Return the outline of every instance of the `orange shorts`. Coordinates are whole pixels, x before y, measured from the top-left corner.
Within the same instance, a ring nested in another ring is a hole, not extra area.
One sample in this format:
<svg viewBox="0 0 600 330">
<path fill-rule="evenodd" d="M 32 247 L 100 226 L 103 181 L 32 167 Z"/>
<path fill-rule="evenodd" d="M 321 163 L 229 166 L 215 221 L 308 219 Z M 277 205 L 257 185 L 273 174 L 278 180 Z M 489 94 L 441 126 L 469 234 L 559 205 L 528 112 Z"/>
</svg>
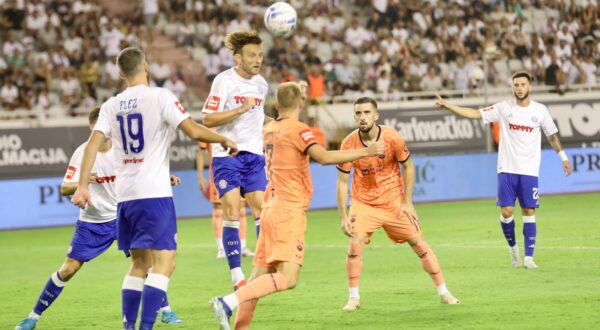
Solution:
<svg viewBox="0 0 600 330">
<path fill-rule="evenodd" d="M 419 222 L 410 218 L 410 217 L 400 211 L 401 204 L 395 205 L 388 207 L 374 207 L 352 199 L 349 214 L 352 224 L 352 234 L 359 233 L 366 234 L 368 238 L 365 243 L 369 244 L 371 235 L 382 226 L 391 241 L 395 243 L 403 243 L 411 239 L 421 235 L 421 231 Z"/>
<path fill-rule="evenodd" d="M 306 228 L 306 214 L 305 210 L 298 210 L 275 207 L 262 208 L 261 218 L 260 235 L 256 247 L 255 254 L 253 261 L 253 266 L 274 267 L 280 262 L 293 262 L 299 265 L 303 265 L 304 251 L 304 240 Z"/>
</svg>

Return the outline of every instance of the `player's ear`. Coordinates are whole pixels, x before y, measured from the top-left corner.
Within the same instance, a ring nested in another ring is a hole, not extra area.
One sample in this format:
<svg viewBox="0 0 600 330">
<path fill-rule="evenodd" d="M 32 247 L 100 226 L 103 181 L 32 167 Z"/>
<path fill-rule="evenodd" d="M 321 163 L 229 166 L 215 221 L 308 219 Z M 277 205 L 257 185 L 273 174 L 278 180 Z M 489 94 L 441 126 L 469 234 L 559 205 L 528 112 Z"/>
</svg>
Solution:
<svg viewBox="0 0 600 330">
<path fill-rule="evenodd" d="M 233 56 L 236 63 L 239 64 L 241 63 L 242 55 L 241 56 L 241 51 L 236 53 Z"/>
</svg>

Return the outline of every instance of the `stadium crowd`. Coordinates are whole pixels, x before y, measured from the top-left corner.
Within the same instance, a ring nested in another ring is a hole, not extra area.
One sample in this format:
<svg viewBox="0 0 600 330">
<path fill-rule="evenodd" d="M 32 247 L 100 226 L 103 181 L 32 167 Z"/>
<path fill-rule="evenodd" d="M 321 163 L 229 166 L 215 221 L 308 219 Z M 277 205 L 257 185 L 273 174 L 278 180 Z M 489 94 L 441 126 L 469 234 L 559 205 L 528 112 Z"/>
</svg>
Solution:
<svg viewBox="0 0 600 330">
<path fill-rule="evenodd" d="M 5 110 L 20 108 L 30 109 L 42 119 L 50 105 L 60 105 L 65 114 L 76 115 L 78 107 L 86 107 L 104 100 L 122 87 L 114 60 L 120 49 L 127 46 L 145 46 L 158 33 L 171 37 L 203 66 L 208 84 L 218 72 L 234 65 L 233 59 L 222 43 L 227 32 L 245 28 L 258 29 L 265 45 L 265 75 L 275 91 L 279 82 L 301 79 L 309 82 L 309 96 L 315 102 L 377 95 L 380 100 L 396 100 L 404 92 L 449 89 L 466 91 L 481 87 L 485 79 L 490 86 L 506 85 L 511 72 L 522 69 L 529 70 L 535 78 L 535 84 L 554 86 L 556 91 L 562 93 L 572 84 L 596 85 L 600 59 L 600 13 L 597 2 L 586 0 L 427 1 L 371 0 L 289 0 L 298 11 L 299 25 L 291 38 L 273 38 L 263 27 L 263 12 L 272 1 L 261 0 L 241 1 L 207 0 L 137 0 L 136 14 L 116 18 L 96 0 L 0 0 L 1 14 L 0 95 L 1 107 Z M 179 96 L 187 94 L 186 75 L 168 62 L 168 53 L 150 59 L 153 84 L 170 88 Z M 206 90 L 193 92 L 204 97 Z"/>
</svg>

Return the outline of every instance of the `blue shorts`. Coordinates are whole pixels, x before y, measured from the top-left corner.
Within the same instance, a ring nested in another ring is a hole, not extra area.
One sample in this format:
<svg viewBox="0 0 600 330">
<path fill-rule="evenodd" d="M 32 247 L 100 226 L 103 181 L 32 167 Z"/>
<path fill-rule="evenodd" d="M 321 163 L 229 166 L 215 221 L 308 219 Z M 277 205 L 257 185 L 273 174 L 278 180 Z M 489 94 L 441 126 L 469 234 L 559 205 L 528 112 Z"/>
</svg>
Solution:
<svg viewBox="0 0 600 330">
<path fill-rule="evenodd" d="M 117 216 L 118 220 L 117 229 L 117 234 L 118 248 L 124 251 L 127 255 L 130 249 L 176 250 L 177 242 L 177 230 L 175 210 L 172 197 L 167 197 L 163 198 L 153 198 L 134 200 L 118 203 L 117 208 Z"/>
<path fill-rule="evenodd" d="M 532 176 L 508 173 L 498 173 L 498 181 L 497 206 L 515 206 L 515 200 L 518 196 L 520 206 L 523 208 L 539 208 L 539 201 L 538 176 Z"/>
<path fill-rule="evenodd" d="M 117 235 L 117 221 L 114 220 L 102 223 L 91 223 L 78 220 L 76 226 L 69 248 L 67 255 L 67 257 L 83 262 L 87 262 L 104 253 L 113 243 Z"/>
<path fill-rule="evenodd" d="M 243 151 L 234 157 L 217 157 L 213 158 L 213 170 L 214 182 L 220 197 L 229 191 L 240 186 L 240 192 L 242 196 L 253 191 L 265 191 L 268 184 L 265 169 L 265 160 L 264 156 Z"/>
</svg>

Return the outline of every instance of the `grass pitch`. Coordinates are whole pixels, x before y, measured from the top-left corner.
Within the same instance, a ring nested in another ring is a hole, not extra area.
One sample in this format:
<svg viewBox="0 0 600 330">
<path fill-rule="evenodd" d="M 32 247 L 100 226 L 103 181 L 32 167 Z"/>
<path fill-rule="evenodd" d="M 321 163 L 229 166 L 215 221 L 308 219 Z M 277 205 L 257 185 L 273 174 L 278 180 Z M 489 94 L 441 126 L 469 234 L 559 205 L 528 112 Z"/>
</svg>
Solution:
<svg viewBox="0 0 600 330">
<path fill-rule="evenodd" d="M 439 258 L 449 288 L 463 303 L 457 306 L 441 305 L 429 276 L 421 269 L 419 261 L 407 245 L 393 246 L 382 232 L 378 232 L 364 252 L 364 265 L 361 283 L 361 310 L 348 314 L 341 310 L 347 299 L 345 268 L 346 238 L 340 231 L 336 211 L 313 211 L 309 213 L 305 266 L 297 289 L 267 297 L 259 303 L 253 323 L 253 329 L 477 329 L 500 328 L 541 329 L 596 329 L 600 323 L 600 279 L 600 194 L 544 196 L 537 214 L 538 230 L 536 261 L 541 268 L 535 270 L 513 269 L 498 220 L 499 212 L 492 200 L 416 205 L 425 236 Z M 49 275 L 59 267 L 65 255 L 74 228 L 44 229 L 0 232 L 0 329 L 11 329 L 30 312 Z M 196 219 L 179 222 L 179 249 L 177 269 L 169 286 L 169 299 L 173 308 L 185 322 L 180 325 L 163 325 L 158 321 L 155 329 L 217 329 L 207 302 L 213 296 L 229 293 L 231 285 L 225 260 L 216 260 L 210 220 Z M 120 286 L 129 264 L 115 246 L 102 256 L 84 266 L 38 323 L 37 329 L 120 329 Z M 522 250 L 521 217 L 517 216 L 517 237 Z M 251 264 L 249 259 L 243 259 L 245 273 L 249 276 Z M 250 248 L 254 246 L 253 227 L 248 228 Z"/>
</svg>

